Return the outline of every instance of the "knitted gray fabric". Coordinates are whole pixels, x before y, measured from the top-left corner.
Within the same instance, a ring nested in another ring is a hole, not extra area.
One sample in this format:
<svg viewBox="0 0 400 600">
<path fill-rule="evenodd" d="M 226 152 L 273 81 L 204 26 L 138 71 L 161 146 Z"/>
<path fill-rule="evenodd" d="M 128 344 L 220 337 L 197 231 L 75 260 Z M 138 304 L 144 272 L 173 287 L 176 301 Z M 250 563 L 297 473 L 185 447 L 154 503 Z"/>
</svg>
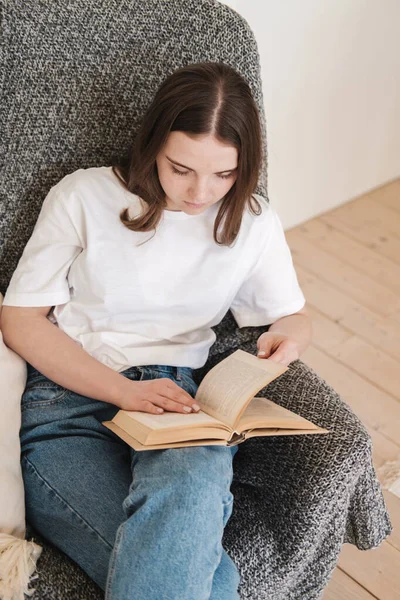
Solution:
<svg viewBox="0 0 400 600">
<path fill-rule="evenodd" d="M 266 156 L 265 123 L 257 46 L 253 34 L 245 20 L 233 10 L 213 0 L 51 0 L 16 0 L 2 3 L 1 81 L 3 85 L 1 131 L 0 286 L 3 295 L 36 221 L 43 200 L 51 186 L 68 173 L 82 167 L 104 166 L 127 153 L 142 115 L 162 80 L 178 67 L 192 62 L 223 61 L 233 66 L 247 79 L 262 115 Z M 371 459 L 371 440 L 365 428 L 336 392 L 299 359 L 291 364 L 289 370 L 259 393 L 330 430 L 330 435 L 253 438 L 240 445 L 234 460 L 234 509 L 222 542 L 241 572 L 240 596 L 244 600 L 318 600 L 334 568 L 343 542 L 355 543 L 360 549 L 376 548 L 392 529 Z M 35 598 L 46 600 L 91 600 L 103 598 L 103 593 L 76 564 L 33 531 L 28 529 L 45 548 L 38 564 Z M 239 347 L 255 354 L 257 337 L 268 327 L 249 327 L 238 329 L 230 311 L 216 328 L 217 338 L 205 367 L 194 372 L 198 384 L 211 367 Z M 256 192 L 267 196 L 267 160 Z"/>
</svg>

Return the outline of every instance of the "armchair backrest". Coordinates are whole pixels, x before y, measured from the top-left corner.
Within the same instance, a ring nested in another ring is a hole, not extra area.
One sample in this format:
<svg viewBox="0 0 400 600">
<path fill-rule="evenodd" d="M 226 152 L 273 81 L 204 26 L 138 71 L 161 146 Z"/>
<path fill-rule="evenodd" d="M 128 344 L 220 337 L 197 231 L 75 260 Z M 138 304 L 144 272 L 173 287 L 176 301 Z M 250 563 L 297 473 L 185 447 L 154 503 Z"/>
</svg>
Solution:
<svg viewBox="0 0 400 600">
<path fill-rule="evenodd" d="M 247 79 L 260 110 L 263 127 L 264 163 L 257 193 L 267 196 L 267 170 L 266 129 L 260 75 L 259 55 L 254 35 L 244 18 L 227 6 L 214 0 L 107 0 L 65 0 L 13 2 L 6 0 L 2 4 L 1 23 L 0 74 L 3 90 L 2 107 L 0 115 L 1 133 L 0 216 L 0 292 L 5 293 L 8 283 L 34 227 L 42 203 L 51 186 L 67 174 L 79 168 L 108 165 L 116 158 L 127 154 L 141 119 L 157 88 L 166 76 L 182 65 L 206 61 L 221 61 L 230 64 Z"/>
</svg>

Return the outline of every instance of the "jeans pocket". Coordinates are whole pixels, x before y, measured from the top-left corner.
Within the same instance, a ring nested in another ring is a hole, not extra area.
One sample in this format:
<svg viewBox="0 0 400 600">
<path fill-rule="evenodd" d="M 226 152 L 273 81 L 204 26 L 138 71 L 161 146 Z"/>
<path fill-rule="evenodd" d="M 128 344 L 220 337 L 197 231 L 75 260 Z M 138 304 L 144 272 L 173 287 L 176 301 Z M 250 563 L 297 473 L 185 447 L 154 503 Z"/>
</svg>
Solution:
<svg viewBox="0 0 400 600">
<path fill-rule="evenodd" d="M 144 380 L 146 376 L 146 372 L 145 367 L 135 366 L 127 369 L 121 372 L 120 373 L 120 374 L 129 379 L 133 381 L 140 381 Z"/>
<path fill-rule="evenodd" d="M 184 384 L 184 388 L 194 399 L 195 397 L 199 386 L 195 383 L 193 379 L 190 377 L 184 374 L 181 375 L 181 380 Z"/>
<path fill-rule="evenodd" d="M 69 391 L 68 389 L 61 386 L 41 374 L 37 373 L 28 378 L 26 386 L 21 398 L 21 410 L 50 406 L 63 401 Z"/>
</svg>

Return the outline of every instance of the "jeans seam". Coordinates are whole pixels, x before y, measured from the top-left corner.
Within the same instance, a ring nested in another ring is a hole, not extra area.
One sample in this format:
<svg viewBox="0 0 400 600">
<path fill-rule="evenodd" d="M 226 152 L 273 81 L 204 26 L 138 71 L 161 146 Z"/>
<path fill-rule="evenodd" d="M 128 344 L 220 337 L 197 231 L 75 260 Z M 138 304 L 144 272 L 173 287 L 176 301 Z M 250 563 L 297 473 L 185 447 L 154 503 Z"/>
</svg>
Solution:
<svg viewBox="0 0 400 600">
<path fill-rule="evenodd" d="M 109 565 L 105 589 L 105 600 L 111 600 L 111 582 L 115 571 L 116 559 L 121 545 L 126 523 L 126 521 L 120 524 L 120 526 L 117 532 L 116 538 Z"/>
<path fill-rule="evenodd" d="M 38 471 L 31 461 L 24 455 L 21 459 L 26 462 L 35 475 L 41 482 L 44 485 L 52 492 L 62 505 L 63 504 L 70 511 L 75 518 L 83 524 L 87 526 L 99 539 L 105 543 L 108 548 L 112 551 L 113 547 L 99 532 L 78 513 L 74 509 L 47 481 Z"/>
<path fill-rule="evenodd" d="M 64 391 L 59 395 L 54 398 L 51 398 L 47 400 L 24 400 L 22 395 L 21 402 L 21 411 L 27 409 L 44 407 L 51 406 L 63 402 L 71 391 L 64 387 Z M 51 389 L 51 386 L 36 386 L 32 387 L 26 387 L 24 394 L 31 389 Z"/>
</svg>

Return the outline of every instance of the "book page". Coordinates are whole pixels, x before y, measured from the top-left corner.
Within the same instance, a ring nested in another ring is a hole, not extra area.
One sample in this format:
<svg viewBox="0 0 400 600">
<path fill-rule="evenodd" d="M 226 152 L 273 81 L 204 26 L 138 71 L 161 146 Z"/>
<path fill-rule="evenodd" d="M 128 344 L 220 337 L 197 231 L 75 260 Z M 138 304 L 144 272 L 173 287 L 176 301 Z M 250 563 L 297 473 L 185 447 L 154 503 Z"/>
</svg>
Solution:
<svg viewBox="0 0 400 600">
<path fill-rule="evenodd" d="M 235 425 L 256 393 L 281 374 L 289 369 L 285 366 L 266 359 L 262 359 L 241 350 L 237 350 L 210 370 L 201 382 L 195 398 L 206 413 L 228 425 L 231 429 L 235 429 Z"/>
<path fill-rule="evenodd" d="M 276 428 L 305 430 L 318 429 L 313 423 L 268 399 L 260 397 L 254 397 L 242 415 L 239 422 L 236 427 L 236 432 L 241 433 L 250 429 L 269 428 L 276 429 Z"/>
<path fill-rule="evenodd" d="M 205 414 L 181 414 L 169 412 L 157 415 L 135 411 L 127 411 L 121 410 L 113 417 L 112 422 L 131 436 L 144 445 L 165 443 L 186 442 L 205 438 L 229 440 L 231 434 L 229 428 L 212 417 Z"/>
<path fill-rule="evenodd" d="M 106 421 L 102 424 L 112 431 L 133 448 L 137 451 L 154 450 L 186 447 L 191 446 L 218 445 L 223 446 L 227 446 L 227 440 L 211 439 L 191 440 L 188 442 L 183 442 L 169 443 L 149 445 L 140 443 L 138 440 L 128 434 L 125 430 L 121 428 L 112 421 Z"/>
<path fill-rule="evenodd" d="M 177 428 L 187 428 L 211 425 L 217 425 L 224 429 L 228 430 L 227 426 L 205 413 L 201 410 L 196 413 L 190 413 L 186 414 L 167 411 L 159 415 L 155 414 L 138 411 L 130 411 L 120 410 L 118 413 L 120 422 L 122 422 L 120 413 L 123 413 L 123 419 L 130 419 L 143 426 L 142 428 L 153 431 Z M 115 421 L 115 416 L 113 420 Z"/>
<path fill-rule="evenodd" d="M 323 434 L 328 434 L 330 431 L 320 427 L 316 427 L 316 429 L 288 429 L 280 428 L 256 429 L 248 431 L 244 434 L 245 440 L 254 437 L 281 436 L 286 435 L 300 435 Z"/>
</svg>

